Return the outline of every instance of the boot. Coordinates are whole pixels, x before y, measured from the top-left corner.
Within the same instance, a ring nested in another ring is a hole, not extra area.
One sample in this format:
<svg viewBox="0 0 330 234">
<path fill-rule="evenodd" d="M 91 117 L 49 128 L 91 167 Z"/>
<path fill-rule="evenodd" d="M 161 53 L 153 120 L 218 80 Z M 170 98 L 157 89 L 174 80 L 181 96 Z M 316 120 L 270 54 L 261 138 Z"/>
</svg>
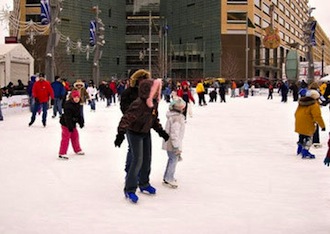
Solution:
<svg viewBox="0 0 330 234">
<path fill-rule="evenodd" d="M 143 187 L 140 187 L 140 191 L 142 192 L 146 192 L 150 194 L 156 194 L 156 189 L 150 185 L 146 187 L 141 188 Z"/>
<path fill-rule="evenodd" d="M 125 192 L 125 197 L 131 201 L 133 203 L 137 203 L 138 199 L 139 199 L 137 195 L 133 192 Z"/>
<path fill-rule="evenodd" d="M 298 143 L 297 154 L 297 155 L 301 154 L 303 147 L 302 145 Z"/>
<path fill-rule="evenodd" d="M 315 158 L 315 155 L 310 153 L 307 149 L 302 149 L 301 153 L 302 155 L 302 159 L 308 158 L 313 159 Z"/>
</svg>

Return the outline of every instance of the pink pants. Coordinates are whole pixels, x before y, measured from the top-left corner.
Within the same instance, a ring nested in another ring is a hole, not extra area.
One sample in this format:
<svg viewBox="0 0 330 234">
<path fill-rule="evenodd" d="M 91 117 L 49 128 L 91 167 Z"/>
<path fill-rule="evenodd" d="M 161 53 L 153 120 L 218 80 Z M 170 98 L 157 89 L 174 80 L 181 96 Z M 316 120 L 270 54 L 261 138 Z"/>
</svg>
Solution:
<svg viewBox="0 0 330 234">
<path fill-rule="evenodd" d="M 81 149 L 79 141 L 79 134 L 77 129 L 75 127 L 71 133 L 68 128 L 64 126 L 61 126 L 62 130 L 62 136 L 60 148 L 59 153 L 60 155 L 64 155 L 68 153 L 67 152 L 69 144 L 69 140 L 71 139 L 71 143 L 74 151 L 76 153 L 80 151 L 81 151 Z"/>
</svg>

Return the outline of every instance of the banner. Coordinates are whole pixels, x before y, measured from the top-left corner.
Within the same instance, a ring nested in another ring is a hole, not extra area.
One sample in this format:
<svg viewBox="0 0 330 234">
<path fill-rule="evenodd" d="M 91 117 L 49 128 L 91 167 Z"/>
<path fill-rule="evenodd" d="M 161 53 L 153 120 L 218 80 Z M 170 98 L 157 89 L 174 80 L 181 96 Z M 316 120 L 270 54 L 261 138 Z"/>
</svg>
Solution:
<svg viewBox="0 0 330 234">
<path fill-rule="evenodd" d="M 42 25 L 46 25 L 50 23 L 51 19 L 50 13 L 49 0 L 40 0 L 41 8 L 41 23 Z"/>
<path fill-rule="evenodd" d="M 89 43 L 92 47 L 93 46 L 96 44 L 96 22 L 95 20 L 91 20 L 90 23 L 90 36 Z"/>
</svg>

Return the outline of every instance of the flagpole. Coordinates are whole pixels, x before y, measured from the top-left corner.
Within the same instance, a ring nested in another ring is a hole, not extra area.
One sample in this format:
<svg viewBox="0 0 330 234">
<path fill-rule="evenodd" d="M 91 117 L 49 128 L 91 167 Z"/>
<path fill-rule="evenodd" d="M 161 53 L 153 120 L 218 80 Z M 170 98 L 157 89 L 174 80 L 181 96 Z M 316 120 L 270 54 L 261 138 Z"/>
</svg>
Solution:
<svg viewBox="0 0 330 234">
<path fill-rule="evenodd" d="M 248 78 L 248 50 L 249 52 L 248 43 L 248 11 L 246 14 L 246 42 L 245 53 L 246 51 L 245 56 L 245 79 L 247 82 Z"/>
</svg>

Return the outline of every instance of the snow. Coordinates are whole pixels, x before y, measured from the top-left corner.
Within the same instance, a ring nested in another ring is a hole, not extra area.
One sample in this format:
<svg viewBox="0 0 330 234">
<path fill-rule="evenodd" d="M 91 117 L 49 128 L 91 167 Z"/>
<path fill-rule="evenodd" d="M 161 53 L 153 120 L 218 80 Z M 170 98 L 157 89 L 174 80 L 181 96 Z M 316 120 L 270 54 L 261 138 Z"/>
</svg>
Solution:
<svg viewBox="0 0 330 234">
<path fill-rule="evenodd" d="M 153 157 L 151 177 L 151 184 L 157 188 L 157 194 L 154 196 L 137 193 L 140 198 L 138 204 L 129 203 L 124 197 L 123 191 L 125 174 L 124 169 L 127 147 L 127 141 L 119 148 L 115 148 L 113 143 L 121 113 L 118 105 L 105 108 L 105 102 L 97 102 L 95 113 L 90 111 L 89 106 L 85 106 L 85 128 L 79 129 L 81 144 L 86 156 L 75 156 L 70 145 L 69 152 L 69 161 L 57 160 L 61 133 L 59 118 L 51 119 L 52 111 L 48 112 L 47 128 L 42 127 L 40 115 L 32 127 L 27 127 L 31 114 L 27 112 L 4 116 L 5 120 L 0 123 L 1 132 L 0 137 L 0 233 L 13 234 L 48 234 L 66 233 L 70 234 L 141 233 L 197 233 L 266 234 L 330 234 L 330 169 L 322 163 L 327 150 L 329 123 L 329 107 L 322 107 L 322 112 L 327 128 L 327 132 L 320 132 L 322 148 L 310 150 L 317 155 L 315 160 L 302 160 L 300 156 L 296 156 L 296 143 L 298 136 L 294 131 L 294 113 L 297 105 L 290 96 L 288 103 L 281 103 L 278 94 L 274 94 L 274 100 L 267 100 L 267 95 L 260 95 L 247 98 L 231 98 L 227 96 L 227 103 L 214 102 L 200 108 L 197 104 L 193 108 L 193 117 L 187 120 L 182 156 L 184 160 L 177 165 L 178 189 L 171 189 L 162 185 L 162 177 L 166 166 L 167 154 L 161 148 L 162 139 L 153 131 Z M 165 127 L 167 103 L 162 101 L 159 109 L 161 122 Z"/>
</svg>

